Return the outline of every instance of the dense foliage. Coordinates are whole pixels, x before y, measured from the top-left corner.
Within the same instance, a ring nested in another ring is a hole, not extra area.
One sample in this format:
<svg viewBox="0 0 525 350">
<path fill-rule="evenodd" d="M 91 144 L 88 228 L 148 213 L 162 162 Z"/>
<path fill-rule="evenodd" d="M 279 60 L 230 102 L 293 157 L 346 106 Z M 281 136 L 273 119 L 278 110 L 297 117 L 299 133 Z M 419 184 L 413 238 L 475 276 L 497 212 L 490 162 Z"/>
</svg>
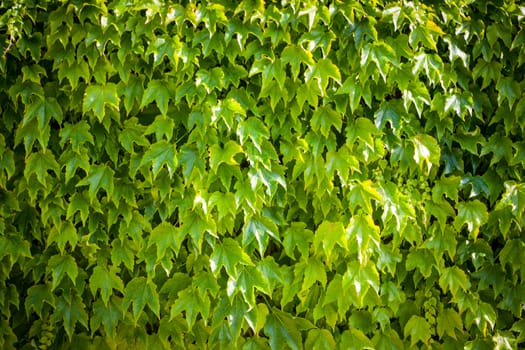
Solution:
<svg viewBox="0 0 525 350">
<path fill-rule="evenodd" d="M 525 169 L 525 7 L 512 0 L 359 1 L 235 0 L 198 1 L 90 1 L 2 0 L 0 10 L 0 348 L 134 348 L 345 349 L 380 348 L 509 349 L 525 345 L 525 233 Z"/>
</svg>

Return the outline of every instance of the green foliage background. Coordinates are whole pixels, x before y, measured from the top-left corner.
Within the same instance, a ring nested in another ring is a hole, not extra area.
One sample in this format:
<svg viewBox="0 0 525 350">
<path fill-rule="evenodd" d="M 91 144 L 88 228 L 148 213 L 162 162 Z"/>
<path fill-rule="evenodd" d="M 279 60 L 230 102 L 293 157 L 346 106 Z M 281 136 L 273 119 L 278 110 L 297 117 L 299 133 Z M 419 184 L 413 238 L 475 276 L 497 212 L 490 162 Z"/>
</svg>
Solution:
<svg viewBox="0 0 525 350">
<path fill-rule="evenodd" d="M 525 7 L 518 1 L 293 1 L 132 1 L 18 1 L 1 1 L 0 14 L 0 347 L 4 349 L 89 348 L 105 349 L 126 348 L 359 349 L 363 348 L 512 349 L 525 344 L 525 238 L 524 234 L 525 90 Z"/>
</svg>

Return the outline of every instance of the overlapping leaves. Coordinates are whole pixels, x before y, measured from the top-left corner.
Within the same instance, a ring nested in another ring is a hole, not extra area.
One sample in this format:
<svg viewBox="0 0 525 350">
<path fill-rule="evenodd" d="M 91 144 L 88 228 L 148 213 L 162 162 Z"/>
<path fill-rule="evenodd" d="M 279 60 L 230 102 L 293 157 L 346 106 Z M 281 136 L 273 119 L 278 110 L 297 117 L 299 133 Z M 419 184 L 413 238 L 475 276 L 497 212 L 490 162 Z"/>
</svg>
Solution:
<svg viewBox="0 0 525 350">
<path fill-rule="evenodd" d="M 6 1 L 0 16 L 1 30 L 0 217 L 1 348 L 95 345 L 108 348 L 120 344 L 136 348 L 362 348 L 459 347 L 516 348 L 523 345 L 525 330 L 522 319 L 525 270 L 523 258 L 524 197 L 524 50 L 523 8 L 518 2 L 443 2 L 432 6 L 417 2 L 275 2 L 253 1 L 180 4 L 115 0 L 104 3 Z"/>
</svg>

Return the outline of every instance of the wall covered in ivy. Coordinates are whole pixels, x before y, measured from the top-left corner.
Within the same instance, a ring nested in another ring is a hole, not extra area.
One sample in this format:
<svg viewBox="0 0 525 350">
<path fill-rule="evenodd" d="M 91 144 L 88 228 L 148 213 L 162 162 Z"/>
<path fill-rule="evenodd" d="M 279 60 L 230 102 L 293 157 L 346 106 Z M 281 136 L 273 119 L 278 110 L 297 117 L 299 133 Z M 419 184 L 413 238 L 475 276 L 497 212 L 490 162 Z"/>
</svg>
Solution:
<svg viewBox="0 0 525 350">
<path fill-rule="evenodd" d="M 251 0 L 179 1 L 83 1 L 0 1 L 0 347 L 4 349 L 233 349 L 494 349 L 512 349 L 525 346 L 525 216 L 525 79 L 525 7 L 518 1 L 391 1 L 381 0 L 343 1 Z"/>
</svg>

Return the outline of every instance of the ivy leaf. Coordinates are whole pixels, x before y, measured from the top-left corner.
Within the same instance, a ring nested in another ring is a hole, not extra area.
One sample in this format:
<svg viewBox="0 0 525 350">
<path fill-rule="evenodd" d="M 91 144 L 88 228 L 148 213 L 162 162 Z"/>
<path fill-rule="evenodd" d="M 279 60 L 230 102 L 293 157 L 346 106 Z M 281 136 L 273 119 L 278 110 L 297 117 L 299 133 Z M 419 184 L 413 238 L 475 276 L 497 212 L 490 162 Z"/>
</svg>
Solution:
<svg viewBox="0 0 525 350">
<path fill-rule="evenodd" d="M 411 340 L 411 346 L 414 346 L 419 341 L 428 346 L 430 340 L 432 336 L 432 332 L 429 324 L 425 318 L 415 315 L 413 315 L 406 324 L 404 328 L 404 334 L 406 338 L 410 336 Z"/>
<path fill-rule="evenodd" d="M 325 93 L 330 79 L 332 79 L 340 85 L 341 83 L 341 74 L 338 67 L 329 59 L 324 58 L 317 61 L 305 74 L 307 83 L 313 78 L 317 78 L 320 90 L 323 94 Z"/>
<path fill-rule="evenodd" d="M 171 224 L 167 222 L 163 222 L 154 228 L 149 237 L 148 243 L 148 247 L 149 247 L 155 244 L 157 247 L 157 262 L 164 257 L 167 249 L 172 249 L 177 255 L 181 245 L 185 237 L 178 228 Z"/>
<path fill-rule="evenodd" d="M 126 310 L 132 303 L 133 317 L 134 321 L 137 322 L 141 313 L 146 305 L 151 309 L 158 318 L 160 318 L 160 305 L 159 296 L 157 292 L 156 285 L 150 280 L 148 280 L 144 277 L 135 277 L 127 284 L 124 291 L 123 306 Z"/>
<path fill-rule="evenodd" d="M 321 245 L 329 261 L 336 244 L 345 249 L 348 250 L 348 239 L 347 239 L 344 226 L 342 222 L 323 221 L 319 226 L 313 236 L 313 243 L 314 251 L 317 252 Z M 304 241 L 301 243 L 296 243 L 303 245 L 302 252 L 304 257 L 308 257 L 308 241 Z M 287 238 L 285 235 L 285 242 Z"/>
<path fill-rule="evenodd" d="M 55 226 L 51 229 L 47 238 L 47 246 L 54 242 L 56 243 L 59 249 L 61 254 L 64 254 L 65 247 L 66 243 L 70 243 L 71 250 L 73 250 L 78 242 L 78 236 L 77 231 L 75 227 L 72 223 L 68 222 L 61 221 Z"/>
<path fill-rule="evenodd" d="M 202 69 L 197 72 L 196 79 L 196 85 L 199 86 L 202 84 L 205 88 L 207 93 L 209 93 L 215 89 L 221 89 L 223 85 L 224 75 L 224 71 L 219 67 L 215 67 L 210 70 Z"/>
<path fill-rule="evenodd" d="M 463 329 L 463 323 L 459 314 L 454 310 L 450 308 L 447 308 L 438 314 L 437 319 L 437 332 L 440 338 L 443 338 L 443 335 L 447 334 L 449 336 L 455 339 L 457 339 L 456 333 L 456 329 L 460 331 Z"/>
<path fill-rule="evenodd" d="M 76 187 L 85 186 L 89 185 L 89 196 L 92 202 L 96 197 L 97 194 L 100 189 L 104 189 L 109 199 L 113 195 L 114 185 L 114 170 L 106 165 L 92 165 L 89 170 L 87 176 L 79 182 L 77 183 Z"/>
<path fill-rule="evenodd" d="M 313 64 L 314 66 L 314 61 L 311 52 L 304 49 L 300 46 L 290 45 L 285 47 L 281 53 L 281 59 L 284 64 L 290 64 L 292 75 L 295 78 L 297 78 L 300 71 L 301 64 L 303 64 L 310 68 Z"/>
<path fill-rule="evenodd" d="M 119 133 L 118 138 L 119 141 L 122 146 L 127 152 L 132 153 L 134 152 L 133 144 L 136 144 L 140 146 L 148 147 L 150 144 L 148 140 L 145 136 L 146 127 L 138 123 L 138 119 L 136 117 L 132 117 L 124 122 L 124 129 Z"/>
<path fill-rule="evenodd" d="M 461 202 L 457 204 L 458 213 L 454 221 L 454 225 L 457 230 L 461 229 L 463 225 L 467 224 L 469 235 L 471 235 L 475 238 L 477 237 L 480 227 L 488 221 L 488 214 L 486 206 L 478 200 L 474 200 L 467 202 Z"/>
<path fill-rule="evenodd" d="M 491 153 L 493 155 L 490 162 L 491 167 L 502 159 L 504 159 L 509 163 L 512 155 L 512 151 L 513 143 L 509 137 L 497 134 L 493 134 L 489 139 L 484 145 L 481 152 L 481 156 Z"/>
<path fill-rule="evenodd" d="M 380 238 L 380 229 L 374 222 L 370 215 L 360 213 L 351 217 L 348 228 L 346 230 L 347 233 L 346 238 L 352 242 L 354 241 L 358 244 L 356 246 L 352 244 L 353 247 L 357 247 L 358 256 L 360 261 L 365 261 L 365 258 L 369 249 L 369 244 L 372 243 L 376 250 L 379 250 Z"/>
<path fill-rule="evenodd" d="M 86 307 L 79 295 L 71 289 L 69 293 L 64 293 L 57 301 L 55 310 L 52 317 L 55 322 L 62 320 L 64 328 L 69 339 L 71 341 L 77 322 L 80 322 L 87 330 L 88 326 L 88 315 L 85 309 Z"/>
<path fill-rule="evenodd" d="M 385 126 L 387 122 L 389 123 L 391 128 L 398 130 L 400 126 L 400 116 L 397 107 L 393 104 L 389 102 L 383 102 L 380 107 L 380 109 L 376 112 L 374 116 L 377 129 L 382 130 L 384 126 Z"/>
<path fill-rule="evenodd" d="M 273 308 L 271 313 L 267 316 L 266 323 L 264 327 L 264 332 L 270 339 L 270 344 L 273 349 L 281 348 L 283 344 L 287 343 L 289 347 L 294 350 L 298 350 L 302 349 L 302 337 L 297 324 L 294 319 L 289 314 Z"/>
<path fill-rule="evenodd" d="M 220 164 L 224 163 L 230 165 L 236 165 L 238 164 L 234 157 L 237 153 L 242 153 L 243 151 L 242 147 L 234 141 L 230 140 L 225 144 L 223 148 L 216 144 L 212 145 L 209 150 L 210 156 L 210 168 L 217 172 L 218 172 Z"/>
<path fill-rule="evenodd" d="M 354 119 L 353 127 L 347 129 L 347 143 L 352 144 L 358 139 L 365 143 L 372 151 L 375 147 L 374 137 L 380 134 L 379 131 L 370 119 L 361 117 Z"/>
<path fill-rule="evenodd" d="M 439 280 L 439 284 L 444 292 L 450 290 L 453 296 L 456 296 L 459 290 L 465 291 L 469 289 L 471 284 L 469 279 L 463 270 L 456 266 L 452 266 L 441 271 L 441 276 Z"/>
<path fill-rule="evenodd" d="M 42 318 L 42 311 L 45 302 L 46 303 L 55 309 L 55 297 L 49 284 L 36 284 L 28 289 L 24 304 L 27 315 L 28 316 L 32 309 Z"/>
<path fill-rule="evenodd" d="M 154 178 L 156 178 L 161 169 L 165 164 L 171 178 L 177 166 L 177 153 L 176 146 L 167 142 L 166 140 L 161 140 L 152 145 L 144 154 L 140 164 L 141 167 L 147 164 L 151 164 Z"/>
<path fill-rule="evenodd" d="M 172 139 L 175 126 L 174 120 L 168 117 L 162 115 L 158 115 L 155 119 L 153 123 L 148 126 L 144 133 L 146 135 L 150 134 L 155 133 L 156 141 L 160 141 L 164 136 L 168 142 Z"/>
<path fill-rule="evenodd" d="M 101 296 L 105 307 L 109 307 L 108 303 L 111 295 L 113 294 L 113 289 L 114 289 L 122 293 L 124 292 L 124 285 L 122 280 L 117 274 L 119 271 L 117 267 L 113 266 L 109 268 L 100 266 L 96 266 L 93 271 L 89 280 L 89 287 L 91 291 L 93 296 L 96 297 L 97 290 L 101 289 L 100 290 Z"/>
<path fill-rule="evenodd" d="M 290 257 L 295 258 L 294 250 L 296 246 L 301 256 L 306 258 L 308 256 L 309 248 L 310 243 L 314 240 L 314 235 L 312 231 L 307 229 L 305 223 L 301 222 L 293 222 L 286 230 L 283 235 L 283 244 L 285 253 Z"/>
<path fill-rule="evenodd" d="M 93 136 L 90 132 L 90 127 L 86 120 L 82 120 L 75 124 L 66 123 L 64 127 L 61 129 L 59 134 L 61 139 L 60 142 L 60 146 L 63 148 L 67 141 L 71 142 L 72 150 L 77 153 L 80 153 L 80 146 L 87 142 L 94 145 L 94 140 Z"/>
<path fill-rule="evenodd" d="M 521 96 L 521 92 L 519 83 L 515 81 L 512 77 L 506 77 L 504 78 L 500 78 L 496 86 L 499 93 L 497 98 L 498 106 L 502 104 L 504 100 L 507 100 L 508 104 L 511 109 L 515 101 Z"/>
<path fill-rule="evenodd" d="M 191 330 L 195 322 L 198 314 L 200 313 L 203 318 L 207 319 L 211 306 L 210 301 L 208 297 L 201 297 L 199 293 L 192 288 L 186 288 L 178 293 L 178 297 L 172 306 L 170 312 L 170 321 L 176 316 L 183 311 L 185 311 L 185 318 L 188 324 L 188 326 Z"/>
<path fill-rule="evenodd" d="M 250 257 L 241 247 L 238 242 L 230 238 L 225 238 L 222 243 L 217 244 L 213 252 L 210 257 L 210 266 L 213 273 L 217 276 L 223 266 L 224 267 L 228 275 L 234 278 L 237 278 L 237 264 L 248 265 L 254 265 Z"/>
<path fill-rule="evenodd" d="M 26 165 L 24 171 L 24 176 L 26 179 L 30 179 L 31 174 L 36 174 L 37 179 L 42 185 L 46 186 L 45 176 L 48 174 L 48 171 L 53 171 L 58 178 L 60 175 L 60 166 L 56 160 L 52 152 L 48 151 L 44 153 L 44 152 L 33 153 L 28 157 L 26 161 Z"/>
<path fill-rule="evenodd" d="M 69 255 L 53 255 L 49 260 L 47 265 L 46 272 L 52 274 L 52 290 L 55 290 L 65 276 L 66 274 L 75 285 L 76 279 L 78 275 L 78 267 L 73 257 Z"/>
<path fill-rule="evenodd" d="M 410 271 L 417 268 L 425 278 L 429 278 L 432 273 L 432 267 L 437 267 L 436 261 L 430 250 L 426 249 L 417 248 L 410 251 L 406 258 L 406 270 Z"/>
<path fill-rule="evenodd" d="M 259 269 L 253 266 L 242 266 L 239 268 L 238 279 L 231 276 L 228 282 L 228 295 L 231 299 L 235 291 L 240 291 L 246 303 L 252 308 L 256 306 L 255 289 L 259 290 L 267 295 L 271 295 L 271 292 L 268 280 Z"/>
<path fill-rule="evenodd" d="M 325 105 L 320 107 L 314 111 L 311 121 L 311 125 L 313 130 L 320 131 L 323 136 L 328 137 L 330 130 L 332 126 L 338 131 L 340 132 L 342 127 L 342 118 L 341 114 L 332 109 L 329 105 Z"/>
<path fill-rule="evenodd" d="M 22 122 L 22 126 L 26 125 L 35 117 L 38 121 L 38 129 L 43 131 L 53 117 L 58 123 L 62 123 L 63 117 L 63 113 L 62 109 L 59 104 L 55 98 L 37 98 L 28 106 Z"/>
<path fill-rule="evenodd" d="M 117 85 L 113 83 L 107 83 L 104 85 L 92 85 L 88 87 L 85 92 L 82 106 L 82 110 L 84 114 L 92 110 L 101 124 L 106 116 L 105 106 L 113 107 L 118 112 L 120 99 L 117 90 Z"/>
<path fill-rule="evenodd" d="M 414 155 L 414 159 L 422 168 L 426 163 L 426 171 L 428 175 L 433 165 L 439 165 L 440 155 L 440 148 L 436 140 L 432 136 L 426 135 L 416 135 L 412 140 L 415 150 Z"/>
<path fill-rule="evenodd" d="M 262 153 L 261 147 L 263 140 L 267 140 L 269 137 L 269 132 L 267 127 L 263 123 L 260 119 L 254 117 L 250 117 L 238 125 L 237 134 L 239 137 L 241 145 L 244 146 L 247 139 L 249 138 L 260 153 Z"/>
<path fill-rule="evenodd" d="M 333 337 L 331 332 L 326 329 L 311 329 L 308 333 L 305 343 L 305 348 L 315 350 L 332 350 L 336 348 L 336 343 Z"/>
<path fill-rule="evenodd" d="M 326 286 L 327 281 L 327 277 L 326 273 L 325 266 L 318 258 L 312 258 L 303 261 L 305 265 L 304 272 L 304 277 L 302 286 L 300 291 L 307 291 L 317 280 L 323 288 Z"/>
<path fill-rule="evenodd" d="M 381 195 L 374 186 L 371 180 L 364 180 L 366 181 L 357 182 L 351 186 L 349 194 L 349 201 L 352 207 L 350 208 L 351 212 L 355 212 L 358 206 L 359 206 L 368 213 L 372 213 L 372 206 L 371 201 L 374 200 L 381 202 L 382 200 Z"/>
<path fill-rule="evenodd" d="M 106 333 L 111 337 L 116 337 L 116 329 L 119 321 L 123 319 L 123 313 L 120 307 L 111 299 L 107 305 L 102 301 L 100 300 L 96 300 L 93 305 L 93 314 L 90 320 L 90 326 L 92 331 L 96 330 L 102 322 Z"/>
<path fill-rule="evenodd" d="M 521 270 L 523 276 L 525 274 L 524 270 L 525 262 L 524 264 L 525 254 L 525 244 L 521 241 L 517 239 L 513 239 L 506 242 L 505 245 L 499 254 L 499 259 L 504 269 L 506 269 L 507 265 L 511 266 L 513 273 L 515 273 L 519 270 Z"/>
<path fill-rule="evenodd" d="M 476 65 L 473 69 L 472 72 L 473 79 L 476 80 L 481 76 L 483 81 L 481 88 L 482 90 L 489 86 L 493 82 L 497 82 L 500 80 L 502 64 L 493 60 L 488 62 L 482 58 L 479 58 Z"/>
<path fill-rule="evenodd" d="M 154 79 L 149 82 L 145 91 L 144 92 L 140 106 L 141 109 L 154 101 L 159 109 L 163 116 L 167 116 L 169 102 L 171 94 L 169 89 L 169 85 L 166 81 L 158 80 Z"/>
</svg>

